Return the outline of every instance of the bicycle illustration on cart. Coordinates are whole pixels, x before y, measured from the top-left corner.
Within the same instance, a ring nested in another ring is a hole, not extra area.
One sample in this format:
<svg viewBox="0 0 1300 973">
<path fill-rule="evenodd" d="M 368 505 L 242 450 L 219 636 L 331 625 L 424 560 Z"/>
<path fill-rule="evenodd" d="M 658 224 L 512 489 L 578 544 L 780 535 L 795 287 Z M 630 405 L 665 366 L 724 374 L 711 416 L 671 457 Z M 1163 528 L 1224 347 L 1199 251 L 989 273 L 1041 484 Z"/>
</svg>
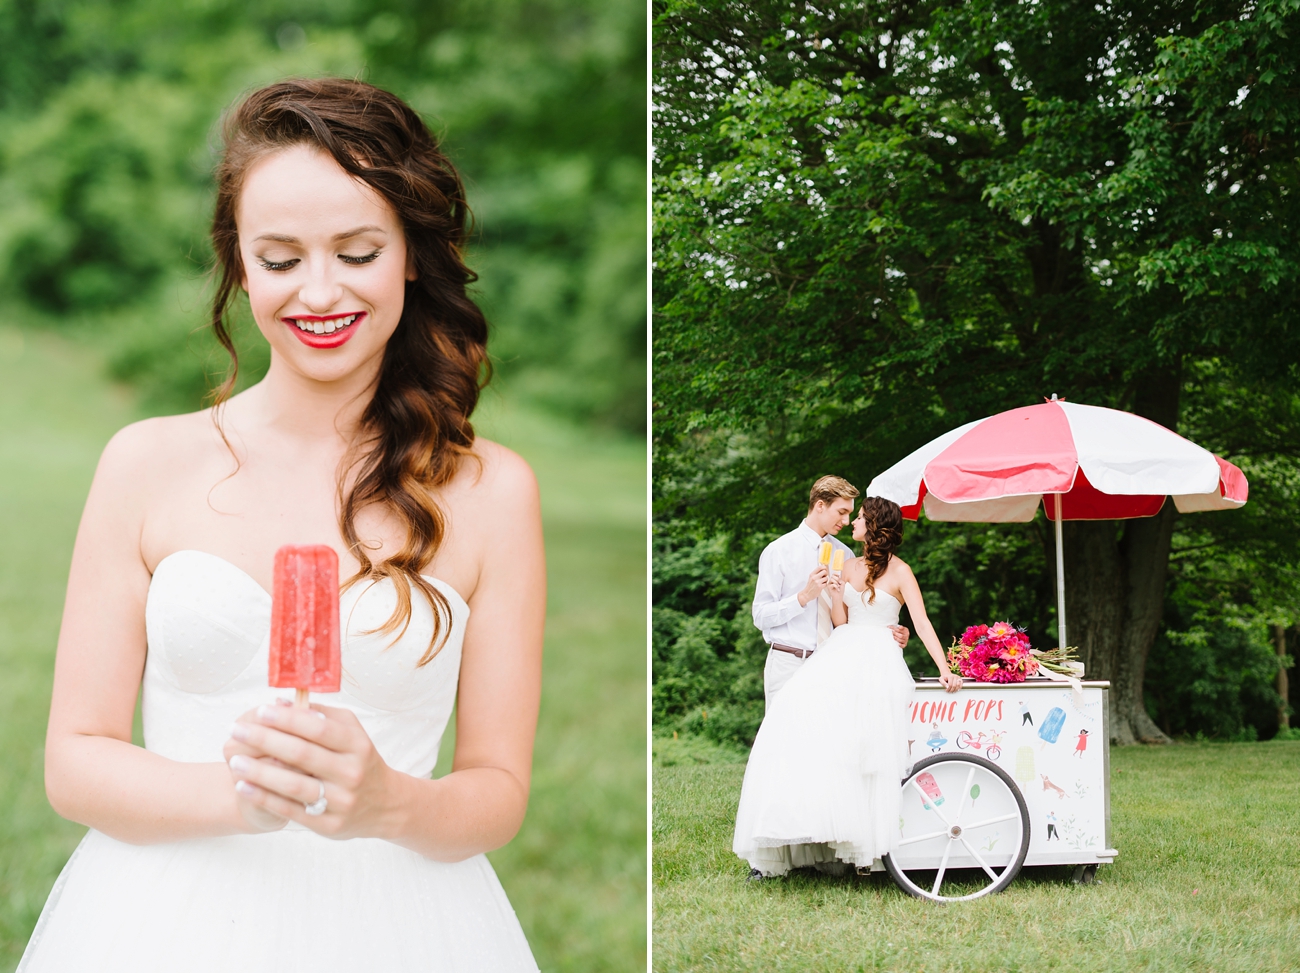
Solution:
<svg viewBox="0 0 1300 973">
<path fill-rule="evenodd" d="M 1002 752 L 1000 744 L 1002 739 L 1005 735 L 1005 731 L 987 734 L 983 731 L 979 731 L 977 735 L 973 735 L 968 731 L 963 730 L 957 735 L 956 744 L 959 749 L 982 750 L 989 760 L 997 761 L 1000 757 Z"/>
</svg>

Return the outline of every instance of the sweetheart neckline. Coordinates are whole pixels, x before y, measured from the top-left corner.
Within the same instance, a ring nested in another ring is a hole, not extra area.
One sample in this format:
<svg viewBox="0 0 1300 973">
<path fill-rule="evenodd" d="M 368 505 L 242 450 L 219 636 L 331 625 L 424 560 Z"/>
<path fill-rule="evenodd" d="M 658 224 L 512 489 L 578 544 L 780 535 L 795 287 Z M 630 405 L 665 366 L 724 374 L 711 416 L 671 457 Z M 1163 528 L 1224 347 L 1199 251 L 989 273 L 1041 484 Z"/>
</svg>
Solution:
<svg viewBox="0 0 1300 973">
<path fill-rule="evenodd" d="M 887 595 L 901 607 L 904 603 L 898 598 L 888 591 L 881 589 L 877 589 L 875 593 Z M 858 589 L 846 580 L 844 585 L 860 595 L 866 594 L 865 590 Z"/>
<path fill-rule="evenodd" d="M 227 559 L 213 553 L 197 549 L 180 549 L 165 556 L 157 563 L 151 576 L 151 580 L 166 561 L 180 554 L 198 554 L 222 563 L 246 579 L 269 600 L 273 597 L 251 574 Z M 472 610 L 465 599 L 449 582 L 431 575 L 420 575 L 425 579 L 433 583 L 444 593 L 454 598 L 468 611 Z M 356 590 L 358 586 L 353 586 L 350 590 Z"/>
</svg>

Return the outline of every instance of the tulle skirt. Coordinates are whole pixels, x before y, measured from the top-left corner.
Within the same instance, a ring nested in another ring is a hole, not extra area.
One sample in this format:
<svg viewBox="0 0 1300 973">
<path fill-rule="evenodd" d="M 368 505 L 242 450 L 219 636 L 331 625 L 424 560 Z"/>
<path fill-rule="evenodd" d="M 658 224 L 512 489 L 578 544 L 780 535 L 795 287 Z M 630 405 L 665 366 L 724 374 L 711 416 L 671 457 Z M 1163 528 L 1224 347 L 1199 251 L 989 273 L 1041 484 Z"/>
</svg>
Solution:
<svg viewBox="0 0 1300 973">
<path fill-rule="evenodd" d="M 889 628 L 872 624 L 848 624 L 838 628 L 773 698 L 747 762 L 732 850 L 766 875 L 784 875 L 790 868 L 837 860 L 865 867 L 888 852 L 899 834 L 900 782 L 908 765 L 907 714 L 916 687 Z"/>
<path fill-rule="evenodd" d="M 128 845 L 91 830 L 79 845 L 55 884 L 18 970 L 22 973 L 233 973 L 357 973 L 361 971 L 534 971 L 538 970 L 515 915 L 488 861 L 481 855 L 456 863 L 439 863 L 380 839 L 328 840 L 302 828 L 261 835 L 235 836 L 143 846 Z"/>
</svg>

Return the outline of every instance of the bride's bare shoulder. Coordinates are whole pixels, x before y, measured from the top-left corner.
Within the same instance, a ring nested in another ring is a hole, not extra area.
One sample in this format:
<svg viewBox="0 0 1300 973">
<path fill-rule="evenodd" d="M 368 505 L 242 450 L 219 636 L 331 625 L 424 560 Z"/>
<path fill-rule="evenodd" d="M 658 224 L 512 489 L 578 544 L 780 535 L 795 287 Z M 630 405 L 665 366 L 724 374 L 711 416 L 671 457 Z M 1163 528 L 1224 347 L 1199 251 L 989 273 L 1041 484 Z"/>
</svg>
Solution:
<svg viewBox="0 0 1300 973">
<path fill-rule="evenodd" d="M 529 464 L 518 454 L 496 442 L 479 437 L 475 441 L 472 453 L 463 460 L 457 473 L 444 492 L 444 499 L 458 505 L 462 504 L 485 509 L 495 507 L 501 514 L 500 504 L 507 504 L 517 509 L 520 504 L 536 504 L 538 492 L 537 480 Z"/>
<path fill-rule="evenodd" d="M 195 462 L 212 450 L 221 439 L 209 410 L 192 413 L 149 418 L 131 424 L 118 431 L 106 445 L 101 456 L 97 478 L 148 477 L 150 483 L 168 479 L 178 471 L 192 469 Z"/>
<path fill-rule="evenodd" d="M 885 572 L 885 576 L 891 576 L 900 580 L 914 577 L 912 570 L 909 565 L 895 554 L 891 556 L 889 564 Z"/>
</svg>

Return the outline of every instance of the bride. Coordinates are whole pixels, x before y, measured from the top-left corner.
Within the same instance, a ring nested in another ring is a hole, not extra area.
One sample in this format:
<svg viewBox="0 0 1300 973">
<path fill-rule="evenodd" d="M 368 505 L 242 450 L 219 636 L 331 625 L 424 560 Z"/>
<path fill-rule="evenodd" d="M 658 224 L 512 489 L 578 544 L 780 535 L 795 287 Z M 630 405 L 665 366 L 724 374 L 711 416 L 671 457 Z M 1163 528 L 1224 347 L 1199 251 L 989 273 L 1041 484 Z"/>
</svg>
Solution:
<svg viewBox="0 0 1300 973">
<path fill-rule="evenodd" d="M 414 110 L 367 83 L 328 79 L 283 82 L 252 93 L 226 120 L 212 235 L 219 268 L 212 327 L 233 358 L 226 311 L 241 288 L 272 356 L 266 379 L 208 412 L 148 420 L 118 432 L 102 454 L 76 540 L 58 651 L 46 752 L 46 792 L 58 813 L 91 828 L 52 890 L 19 969 L 25 971 L 419 971 L 537 970 L 518 921 L 483 853 L 509 842 L 525 816 L 539 692 L 545 581 L 538 494 L 532 473 L 517 455 L 475 436 L 469 421 L 486 371 L 486 323 L 465 289 L 474 278 L 462 261 L 467 216 L 460 179 Z M 267 687 L 273 552 L 288 542 L 330 544 L 342 568 L 343 690 L 296 709 Z M 453 772 L 430 779 L 453 703 L 458 706 Z M 137 692 L 142 692 L 144 748 L 131 744 Z"/>
<path fill-rule="evenodd" d="M 792 868 L 837 861 L 865 867 L 889 852 L 891 837 L 897 834 L 901 780 L 908 765 L 907 714 L 915 684 L 888 626 L 897 624 L 901 607 L 906 603 L 916 631 L 940 671 L 940 680 L 949 693 L 961 689 L 962 678 L 950 672 L 937 637 L 925 613 L 920 589 L 909 567 L 893 554 L 903 538 L 900 507 L 887 499 L 867 497 L 853 522 L 853 539 L 863 543 L 863 555 L 846 563 L 842 575 L 830 584 L 834 630 L 773 700 L 757 735 L 747 765 L 736 822 L 733 851 L 751 865 L 751 878 L 785 875 Z"/>
</svg>

